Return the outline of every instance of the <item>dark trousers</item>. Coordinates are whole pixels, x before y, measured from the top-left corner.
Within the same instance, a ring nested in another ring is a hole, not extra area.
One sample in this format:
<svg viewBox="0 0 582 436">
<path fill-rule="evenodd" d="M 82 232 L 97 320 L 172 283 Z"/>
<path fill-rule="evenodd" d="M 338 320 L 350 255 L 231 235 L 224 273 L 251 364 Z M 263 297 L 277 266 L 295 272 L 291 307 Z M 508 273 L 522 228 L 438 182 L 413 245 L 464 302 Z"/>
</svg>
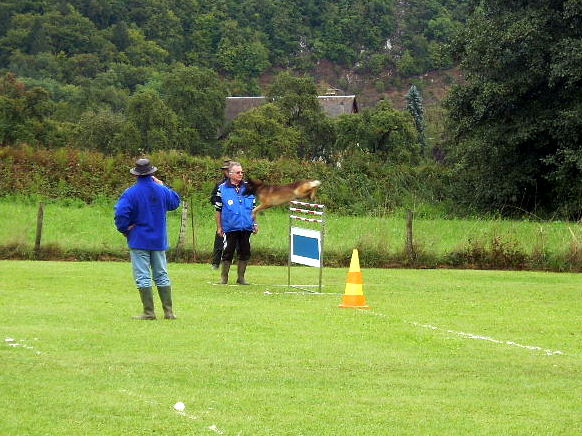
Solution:
<svg viewBox="0 0 582 436">
<path fill-rule="evenodd" d="M 238 259 L 242 261 L 247 261 L 251 255 L 250 238 L 252 231 L 237 231 L 229 232 L 225 234 L 224 246 L 222 254 L 222 261 L 232 262 L 233 257 L 236 249 L 238 255 Z"/>
<path fill-rule="evenodd" d="M 212 265 L 216 265 L 217 266 L 219 265 L 221 260 L 224 242 L 224 240 L 222 236 L 221 236 L 217 233 L 215 233 L 214 247 L 213 250 Z"/>
</svg>

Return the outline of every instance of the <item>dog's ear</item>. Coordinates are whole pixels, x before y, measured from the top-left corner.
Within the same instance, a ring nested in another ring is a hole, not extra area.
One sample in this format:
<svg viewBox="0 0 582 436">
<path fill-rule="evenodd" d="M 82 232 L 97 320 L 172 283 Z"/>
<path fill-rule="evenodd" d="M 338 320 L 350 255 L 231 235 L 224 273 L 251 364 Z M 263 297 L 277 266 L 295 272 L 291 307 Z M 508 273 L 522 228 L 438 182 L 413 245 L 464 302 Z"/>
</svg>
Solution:
<svg viewBox="0 0 582 436">
<path fill-rule="evenodd" d="M 248 178 L 246 181 L 246 186 L 245 195 L 255 195 L 256 193 L 257 180 L 252 178 Z"/>
<path fill-rule="evenodd" d="M 249 184 L 256 188 L 264 184 L 260 179 L 250 177 L 246 179 Z"/>
</svg>

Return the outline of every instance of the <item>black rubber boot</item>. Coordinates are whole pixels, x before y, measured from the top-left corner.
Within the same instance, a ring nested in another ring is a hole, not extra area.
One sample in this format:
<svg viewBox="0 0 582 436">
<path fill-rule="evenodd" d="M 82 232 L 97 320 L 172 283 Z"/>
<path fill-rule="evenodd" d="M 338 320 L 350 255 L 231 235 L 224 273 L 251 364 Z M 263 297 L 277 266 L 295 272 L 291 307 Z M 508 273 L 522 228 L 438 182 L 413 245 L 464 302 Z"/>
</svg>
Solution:
<svg viewBox="0 0 582 436">
<path fill-rule="evenodd" d="M 244 275 L 245 275 L 247 265 L 248 261 L 242 261 L 238 260 L 238 266 L 237 270 L 238 274 L 237 283 L 243 285 L 250 285 L 250 283 L 246 282 Z"/>
<path fill-rule="evenodd" d="M 151 286 L 146 288 L 140 288 L 138 289 L 142 303 L 143 307 L 143 314 L 133 317 L 133 319 L 146 320 L 155 320 L 156 318 L 154 310 L 153 293 Z"/>
<path fill-rule="evenodd" d="M 228 282 L 228 277 L 231 264 L 231 262 L 229 261 L 224 261 L 222 262 L 221 279 L 221 284 L 227 284 Z"/>
<path fill-rule="evenodd" d="M 165 319 L 176 319 L 176 317 L 173 313 L 172 306 L 172 293 L 171 286 L 158 286 L 158 293 L 163 306 L 164 316 Z"/>
</svg>

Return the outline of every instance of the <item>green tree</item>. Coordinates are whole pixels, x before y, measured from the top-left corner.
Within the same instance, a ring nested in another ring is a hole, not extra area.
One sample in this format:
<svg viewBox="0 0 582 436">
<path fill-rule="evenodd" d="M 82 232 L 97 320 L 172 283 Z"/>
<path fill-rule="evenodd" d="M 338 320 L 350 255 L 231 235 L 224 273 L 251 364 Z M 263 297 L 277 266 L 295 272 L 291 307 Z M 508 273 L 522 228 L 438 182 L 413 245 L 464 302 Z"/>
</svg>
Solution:
<svg viewBox="0 0 582 436">
<path fill-rule="evenodd" d="M 337 138 L 335 145 L 338 160 L 342 160 L 348 156 L 357 155 L 364 153 L 373 154 L 380 162 L 403 163 L 414 164 L 418 162 L 420 154 L 414 131 L 414 122 L 410 114 L 394 109 L 389 101 L 382 101 L 374 107 L 365 109 L 360 113 L 340 116 L 336 123 Z"/>
<path fill-rule="evenodd" d="M 367 129 L 371 134 L 368 139 L 367 147 L 370 152 L 378 154 L 385 160 L 395 162 L 400 162 L 417 163 L 419 155 L 418 145 L 415 137 L 413 120 L 409 114 L 394 109 L 389 101 L 381 101 L 375 108 L 363 112 L 364 121 L 367 125 Z"/>
<path fill-rule="evenodd" d="M 195 17 L 191 30 L 185 37 L 185 62 L 199 67 L 212 68 L 217 65 L 216 53 L 218 52 L 218 48 L 222 35 L 221 29 L 222 29 L 221 23 L 226 20 L 226 15 L 220 12 L 214 11 L 207 13 L 201 13 Z"/>
<path fill-rule="evenodd" d="M 301 134 L 301 139 L 297 153 L 300 158 L 312 160 L 329 160 L 333 153 L 333 145 L 335 141 L 335 133 L 333 123 L 324 114 L 317 97 L 317 88 L 312 78 L 306 77 L 296 77 L 285 70 L 277 75 L 267 93 L 268 98 L 280 108 L 286 119 L 288 126 L 296 128 Z"/>
<path fill-rule="evenodd" d="M 131 45 L 131 40 L 128 27 L 125 21 L 118 22 L 113 27 L 111 39 L 112 43 L 116 46 L 119 51 L 124 51 Z"/>
<path fill-rule="evenodd" d="M 342 114 L 336 121 L 336 130 L 337 136 L 335 145 L 336 159 L 352 154 L 357 151 L 361 151 L 367 149 L 370 133 L 361 113 L 356 114 Z"/>
<path fill-rule="evenodd" d="M 42 22 L 38 17 L 33 22 L 32 27 L 24 42 L 23 46 L 27 53 L 35 55 L 42 52 L 46 52 L 50 50 L 50 46 L 47 40 L 47 35 Z"/>
<path fill-rule="evenodd" d="M 130 64 L 136 66 L 142 66 L 163 65 L 167 60 L 169 56 L 168 51 L 161 47 L 154 41 L 146 39 L 141 29 L 129 28 L 129 34 L 130 44 L 123 53 Z"/>
<path fill-rule="evenodd" d="M 146 89 L 135 94 L 130 98 L 127 113 L 127 120 L 129 125 L 126 128 L 122 139 L 132 148 L 137 148 L 133 151 L 138 151 L 146 153 L 159 150 L 175 148 L 175 133 L 178 128 L 178 118 L 174 112 L 169 108 L 155 91 L 151 89 Z"/>
<path fill-rule="evenodd" d="M 201 141 L 200 148 L 195 152 L 203 153 L 216 148 L 217 133 L 224 123 L 224 113 L 226 94 L 225 86 L 217 74 L 213 71 L 201 68 L 178 65 L 162 78 L 161 92 L 164 100 L 180 118 L 180 124 L 187 128 L 197 131 Z"/>
<path fill-rule="evenodd" d="M 582 174 L 577 163 L 581 147 L 580 137 L 582 114 L 582 82 L 582 28 L 581 23 L 582 3 L 574 0 L 531 1 L 526 4 L 522 1 L 483 0 L 453 45 L 453 50 L 459 55 L 467 82 L 454 88 L 447 100 L 453 143 L 447 157 L 454 166 L 459 182 L 458 197 L 460 201 L 493 210 L 551 212 L 560 209 L 570 216 L 582 216 Z"/>
<path fill-rule="evenodd" d="M 286 118 L 280 108 L 272 103 L 267 103 L 247 112 L 241 114 L 234 120 L 232 129 L 225 143 L 225 152 L 232 157 L 241 156 L 274 160 L 283 157 L 296 157 L 301 135 L 295 128 L 286 126 Z"/>
<path fill-rule="evenodd" d="M 241 78 L 247 78 L 256 77 L 270 66 L 268 58 L 268 51 L 259 39 L 235 39 L 231 37 L 224 37 L 219 44 L 217 58 L 219 66 L 224 72 L 232 77 Z"/>
<path fill-rule="evenodd" d="M 422 97 L 420 92 L 415 85 L 412 85 L 406 95 L 407 105 L 407 109 L 411 114 L 414 120 L 415 125 L 418 135 L 418 141 L 423 151 L 426 145 L 425 138 L 425 127 L 424 110 L 422 101 Z"/>
<path fill-rule="evenodd" d="M 45 120 L 50 114 L 53 104 L 47 91 L 39 87 L 27 88 L 23 82 L 17 79 L 15 75 L 8 73 L 0 78 L 0 144 L 11 145 L 23 142 L 46 145 L 45 140 L 51 127 Z"/>
<path fill-rule="evenodd" d="M 78 123 L 75 138 L 75 144 L 79 147 L 99 151 L 106 154 L 111 154 L 121 152 L 126 150 L 122 137 L 126 120 L 123 114 L 113 112 L 108 109 L 101 109 L 96 112 L 92 111 L 88 111 L 82 114 Z"/>
</svg>

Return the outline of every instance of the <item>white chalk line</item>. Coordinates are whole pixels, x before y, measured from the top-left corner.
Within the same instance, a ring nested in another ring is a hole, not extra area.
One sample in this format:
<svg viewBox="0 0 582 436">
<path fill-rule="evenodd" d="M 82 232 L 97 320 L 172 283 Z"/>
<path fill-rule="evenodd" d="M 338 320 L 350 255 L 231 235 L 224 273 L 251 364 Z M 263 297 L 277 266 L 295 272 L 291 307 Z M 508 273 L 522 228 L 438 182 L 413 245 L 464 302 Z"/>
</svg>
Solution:
<svg viewBox="0 0 582 436">
<path fill-rule="evenodd" d="M 556 355 L 564 355 L 565 353 L 559 350 L 546 349 L 540 346 L 526 345 L 520 344 L 516 342 L 497 339 L 487 336 L 441 328 L 429 324 L 407 321 L 403 321 L 406 323 L 418 327 L 429 329 L 435 331 L 443 331 L 447 333 L 457 335 L 469 339 L 481 340 L 502 345 L 507 345 L 534 351 L 543 351 L 547 356 Z M 386 315 L 372 311 L 360 309 L 363 313 L 367 313 L 379 317 L 387 317 Z"/>
<path fill-rule="evenodd" d="M 271 291 L 268 289 L 264 291 L 264 295 L 277 295 L 290 294 L 311 295 L 332 295 L 336 296 L 338 295 L 342 295 L 344 294 L 334 293 L 323 292 L 307 291 L 309 290 L 303 291 L 282 291 L 284 292 Z"/>
<path fill-rule="evenodd" d="M 4 341 L 6 345 L 13 348 L 22 347 L 22 348 L 35 351 L 35 354 L 39 355 L 43 353 L 35 349 L 35 347 L 27 344 L 28 340 L 26 339 L 21 339 L 17 341 L 17 340 L 11 337 L 5 337 Z M 38 341 L 38 338 L 34 338 L 33 341 Z"/>
<path fill-rule="evenodd" d="M 212 286 L 229 287 L 238 287 L 242 286 L 242 285 L 234 283 L 223 284 L 218 282 L 214 282 L 208 281 L 205 283 L 212 285 Z M 252 283 L 251 284 L 252 286 Z"/>
<path fill-rule="evenodd" d="M 153 405 L 157 407 L 168 407 L 160 402 L 146 397 L 138 393 L 132 392 L 126 389 L 121 389 L 120 392 L 132 397 L 136 398 L 146 403 Z M 169 406 L 176 414 L 188 419 L 196 421 L 202 418 L 201 416 L 193 415 L 184 411 L 179 411 L 174 409 L 173 405 Z M 219 428 L 215 423 L 207 427 L 207 429 L 218 434 L 225 434 L 225 431 Z M 214 410 L 211 406 L 205 411 L 201 412 L 200 415 L 208 415 Z"/>
<path fill-rule="evenodd" d="M 304 288 L 318 288 L 319 285 L 310 284 L 302 285 L 293 285 L 289 286 L 288 284 L 271 284 L 264 292 L 265 295 L 279 295 L 288 294 L 311 295 L 332 295 L 336 296 L 339 295 L 343 295 L 343 293 L 322 292 L 312 291 Z M 304 290 L 292 291 L 272 291 L 268 288 L 287 288 L 302 289 Z"/>
</svg>

